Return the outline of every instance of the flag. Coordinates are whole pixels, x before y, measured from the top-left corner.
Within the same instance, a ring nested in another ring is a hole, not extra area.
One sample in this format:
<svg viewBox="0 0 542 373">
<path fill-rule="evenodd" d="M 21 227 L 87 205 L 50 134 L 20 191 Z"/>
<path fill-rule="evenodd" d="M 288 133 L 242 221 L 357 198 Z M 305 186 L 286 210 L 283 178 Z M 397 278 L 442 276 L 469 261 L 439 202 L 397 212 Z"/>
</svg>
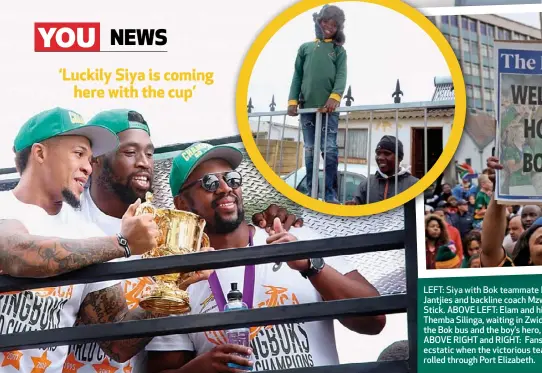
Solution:
<svg viewBox="0 0 542 373">
<path fill-rule="evenodd" d="M 478 177 L 478 175 L 470 165 L 466 163 L 461 163 L 463 164 L 456 164 L 456 169 L 459 174 L 461 179 L 465 181 L 470 181 L 473 179 Z"/>
</svg>

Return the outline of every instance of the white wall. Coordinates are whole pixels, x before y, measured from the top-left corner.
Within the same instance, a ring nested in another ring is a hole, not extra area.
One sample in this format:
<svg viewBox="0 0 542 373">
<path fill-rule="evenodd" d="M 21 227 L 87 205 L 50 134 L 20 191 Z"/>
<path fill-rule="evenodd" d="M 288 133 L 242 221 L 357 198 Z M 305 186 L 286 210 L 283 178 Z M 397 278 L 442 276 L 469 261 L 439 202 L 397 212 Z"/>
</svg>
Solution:
<svg viewBox="0 0 542 373">
<path fill-rule="evenodd" d="M 464 162 L 467 158 L 471 158 L 471 165 L 475 171 L 475 172 L 480 173 L 486 166 L 486 161 L 489 156 L 491 156 L 492 148 L 494 145 L 494 141 L 485 147 L 481 155 L 478 148 L 470 136 L 465 132 L 464 133 L 454 157 L 455 160 L 460 163 Z"/>
<path fill-rule="evenodd" d="M 297 141 L 299 128 L 298 127 L 286 124 L 284 131 L 284 138 L 292 138 Z M 274 123 L 271 127 L 271 139 L 282 139 L 282 123 Z M 269 121 L 261 119 L 259 129 L 260 134 L 269 131 Z M 250 126 L 253 133 L 258 132 L 258 121 L 256 118 L 255 120 L 251 119 L 250 122 Z M 303 141 L 303 135 L 302 130 L 299 134 L 299 138 L 302 143 Z"/>
<path fill-rule="evenodd" d="M 398 124 L 399 128 L 398 135 L 399 139 L 403 144 L 404 158 L 402 164 L 408 166 L 412 165 L 411 152 L 411 128 L 416 127 L 423 128 L 424 124 L 423 118 L 415 118 L 413 119 L 398 119 Z M 396 136 L 395 119 L 373 119 L 373 124 L 371 144 L 369 153 L 371 164 L 371 169 L 376 166 L 374 155 L 377 143 L 385 135 L 389 135 Z M 453 121 L 453 117 L 447 117 L 443 118 L 428 118 L 428 128 L 443 128 L 443 147 L 445 147 L 451 131 L 451 125 Z M 369 128 L 369 120 L 361 120 L 349 119 L 349 129 L 360 128 Z M 338 127 L 345 128 L 345 120 L 341 120 Z"/>
</svg>

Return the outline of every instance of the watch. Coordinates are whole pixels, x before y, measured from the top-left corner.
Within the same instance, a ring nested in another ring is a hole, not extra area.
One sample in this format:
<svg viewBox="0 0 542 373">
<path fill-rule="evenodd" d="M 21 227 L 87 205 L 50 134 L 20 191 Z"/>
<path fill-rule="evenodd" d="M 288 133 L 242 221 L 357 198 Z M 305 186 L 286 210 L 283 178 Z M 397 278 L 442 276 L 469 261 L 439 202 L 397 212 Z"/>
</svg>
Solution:
<svg viewBox="0 0 542 373">
<path fill-rule="evenodd" d="M 321 272 L 325 265 L 324 259 L 322 258 L 310 258 L 309 261 L 309 268 L 305 271 L 300 272 L 300 273 L 304 278 L 308 278 L 313 276 Z"/>
</svg>

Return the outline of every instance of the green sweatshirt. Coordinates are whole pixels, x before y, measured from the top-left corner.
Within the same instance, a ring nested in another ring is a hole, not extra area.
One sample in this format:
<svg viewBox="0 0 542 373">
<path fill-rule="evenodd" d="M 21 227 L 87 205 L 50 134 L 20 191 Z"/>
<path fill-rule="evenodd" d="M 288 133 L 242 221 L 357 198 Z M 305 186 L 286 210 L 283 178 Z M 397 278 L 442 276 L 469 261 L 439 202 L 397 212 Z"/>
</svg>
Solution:
<svg viewBox="0 0 542 373">
<path fill-rule="evenodd" d="M 295 69 L 290 90 L 288 105 L 297 105 L 300 93 L 303 93 L 304 103 L 304 108 L 320 108 L 324 106 L 328 98 L 332 98 L 340 102 L 346 86 L 347 70 L 347 56 L 344 48 L 333 43 L 332 39 L 318 40 L 305 43 L 299 48 L 295 64 Z"/>
</svg>

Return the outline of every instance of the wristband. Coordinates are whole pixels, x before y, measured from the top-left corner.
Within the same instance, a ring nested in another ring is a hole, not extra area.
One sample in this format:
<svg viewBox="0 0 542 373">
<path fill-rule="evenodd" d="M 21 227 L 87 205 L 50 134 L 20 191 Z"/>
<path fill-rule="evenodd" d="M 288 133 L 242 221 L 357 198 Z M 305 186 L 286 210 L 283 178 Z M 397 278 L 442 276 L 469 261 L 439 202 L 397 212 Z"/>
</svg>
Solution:
<svg viewBox="0 0 542 373">
<path fill-rule="evenodd" d="M 127 258 L 131 256 L 131 251 L 130 249 L 127 241 L 122 234 L 118 233 L 117 234 L 117 240 L 119 245 L 124 249 L 125 253 L 124 257 L 125 256 Z"/>
</svg>

